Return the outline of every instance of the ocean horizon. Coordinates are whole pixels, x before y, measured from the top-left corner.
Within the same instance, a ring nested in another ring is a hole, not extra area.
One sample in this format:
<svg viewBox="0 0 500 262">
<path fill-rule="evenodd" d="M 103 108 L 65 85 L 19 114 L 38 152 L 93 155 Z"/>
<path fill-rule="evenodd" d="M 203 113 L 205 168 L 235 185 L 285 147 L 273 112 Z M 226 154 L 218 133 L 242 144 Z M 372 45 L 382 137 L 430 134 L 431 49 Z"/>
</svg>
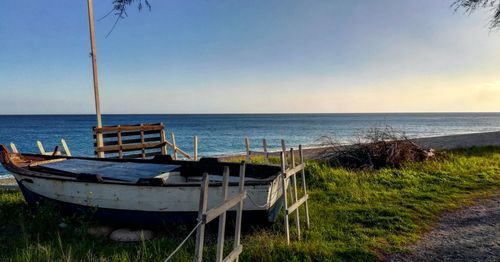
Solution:
<svg viewBox="0 0 500 262">
<path fill-rule="evenodd" d="M 245 152 L 244 138 L 249 136 L 252 149 L 262 149 L 262 138 L 267 139 L 270 149 L 279 149 L 281 139 L 285 139 L 289 146 L 296 147 L 300 144 L 307 146 L 320 145 L 323 137 L 331 137 L 340 142 L 348 143 L 370 128 L 389 126 L 411 138 L 426 137 L 496 131 L 500 130 L 500 113 L 313 113 L 302 113 L 300 114 L 106 114 L 102 116 L 104 125 L 151 123 L 164 122 L 167 137 L 174 131 L 178 147 L 189 153 L 193 152 L 193 136 L 199 136 L 199 156 L 210 156 Z M 78 156 L 93 156 L 93 143 L 92 128 L 95 124 L 95 115 L 61 115 L 38 114 L 40 115 L 0 115 L 0 143 L 7 145 L 13 142 L 21 152 L 37 153 L 36 140 L 42 141 L 46 150 L 53 150 L 62 137 L 66 140 L 73 155 Z M 0 174 L 6 174 L 6 170 L 0 169 Z"/>
</svg>

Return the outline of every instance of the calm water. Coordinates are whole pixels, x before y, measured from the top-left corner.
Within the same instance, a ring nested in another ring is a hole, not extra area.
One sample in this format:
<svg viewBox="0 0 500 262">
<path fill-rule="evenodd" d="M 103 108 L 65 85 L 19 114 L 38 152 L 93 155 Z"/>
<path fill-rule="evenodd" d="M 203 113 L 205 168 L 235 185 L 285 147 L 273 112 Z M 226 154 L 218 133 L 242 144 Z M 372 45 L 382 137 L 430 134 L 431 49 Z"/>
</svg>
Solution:
<svg viewBox="0 0 500 262">
<path fill-rule="evenodd" d="M 199 137 L 199 155 L 208 155 L 240 152 L 244 151 L 244 137 L 247 136 L 254 140 L 253 146 L 261 145 L 261 138 L 267 138 L 270 147 L 278 148 L 280 139 L 285 139 L 290 146 L 318 144 L 318 139 L 324 136 L 334 136 L 338 139 L 347 142 L 364 130 L 374 127 L 382 127 L 388 124 L 395 129 L 403 131 L 410 137 L 420 137 L 492 131 L 500 130 L 500 113 L 420 113 L 410 114 L 403 113 L 399 114 L 243 114 L 221 115 L 103 115 L 103 122 L 107 125 L 146 123 L 154 123 L 161 122 L 165 123 L 167 134 L 174 130 L 176 136 L 176 140 L 179 147 L 188 152 L 192 152 L 194 134 Z M 95 123 L 95 115 L 24 115 L 22 116 L 0 116 L 0 143 L 7 144 L 13 141 L 21 152 L 37 152 L 36 140 L 41 140 L 47 150 L 51 150 L 57 145 L 60 138 L 64 136 L 74 156 L 79 155 L 89 156 L 93 154 L 92 127 Z M 0 173 L 6 173 L 0 168 Z"/>
</svg>

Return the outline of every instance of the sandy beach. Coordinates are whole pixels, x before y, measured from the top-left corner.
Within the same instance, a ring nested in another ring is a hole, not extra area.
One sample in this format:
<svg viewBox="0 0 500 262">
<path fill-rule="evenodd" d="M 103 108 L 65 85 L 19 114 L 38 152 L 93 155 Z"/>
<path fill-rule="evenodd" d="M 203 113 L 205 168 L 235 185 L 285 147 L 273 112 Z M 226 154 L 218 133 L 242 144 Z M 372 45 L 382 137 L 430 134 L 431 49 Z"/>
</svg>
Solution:
<svg viewBox="0 0 500 262">
<path fill-rule="evenodd" d="M 416 142 L 425 146 L 437 149 L 450 149 L 477 146 L 500 145 L 500 132 L 487 132 L 483 133 L 476 133 L 459 135 L 455 135 L 434 137 L 423 138 L 415 139 Z"/>
<path fill-rule="evenodd" d="M 442 150 L 461 148 L 476 146 L 487 146 L 489 145 L 500 146 L 500 131 L 496 132 L 491 132 L 477 133 L 454 135 L 431 137 L 412 139 L 413 141 L 426 147 Z M 320 159 L 329 149 L 329 147 L 312 147 L 303 149 L 304 157 L 307 159 Z M 218 157 L 220 160 L 224 160 L 242 155 L 244 154 L 232 154 Z M 280 152 L 270 152 L 271 155 L 278 155 Z M 256 155 L 263 155 L 258 152 L 251 152 Z"/>
</svg>

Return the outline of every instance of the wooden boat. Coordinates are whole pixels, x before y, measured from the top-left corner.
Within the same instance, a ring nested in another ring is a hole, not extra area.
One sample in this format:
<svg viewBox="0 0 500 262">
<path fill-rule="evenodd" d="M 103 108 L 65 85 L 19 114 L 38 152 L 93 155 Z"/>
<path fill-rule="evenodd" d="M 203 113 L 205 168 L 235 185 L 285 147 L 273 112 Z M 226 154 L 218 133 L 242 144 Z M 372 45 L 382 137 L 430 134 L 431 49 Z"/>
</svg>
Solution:
<svg viewBox="0 0 500 262">
<path fill-rule="evenodd" d="M 173 160 L 169 155 L 158 155 L 151 159 L 110 159 L 11 153 L 4 145 L 0 145 L 0 162 L 14 176 L 27 203 L 32 206 L 42 201 L 52 201 L 65 212 L 83 212 L 91 215 L 97 219 L 117 224 L 152 226 L 172 222 L 195 222 L 199 206 L 200 184 L 203 173 L 209 173 L 209 209 L 222 201 L 221 185 L 223 168 L 227 165 L 230 169 L 229 198 L 238 194 L 238 181 L 239 163 L 222 163 L 213 158 L 203 158 L 198 161 Z M 247 198 L 244 202 L 243 220 L 248 223 L 274 222 L 282 205 L 280 175 L 281 170 L 280 166 L 248 164 L 246 168 L 245 183 Z"/>
</svg>

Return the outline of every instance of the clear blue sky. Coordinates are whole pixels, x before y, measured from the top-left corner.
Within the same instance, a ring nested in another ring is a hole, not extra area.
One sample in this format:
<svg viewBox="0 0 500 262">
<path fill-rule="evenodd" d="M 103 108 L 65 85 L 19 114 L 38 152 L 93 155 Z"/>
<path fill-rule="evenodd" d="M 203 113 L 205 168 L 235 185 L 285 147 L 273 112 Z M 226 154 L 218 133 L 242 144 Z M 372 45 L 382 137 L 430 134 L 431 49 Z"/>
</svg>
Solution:
<svg viewBox="0 0 500 262">
<path fill-rule="evenodd" d="M 411 1 L 389 0 L 316 0 L 312 1 L 248 0 L 161 1 L 150 0 L 153 10 L 138 12 L 135 6 L 129 9 L 129 17 L 120 22 L 110 37 L 105 38 L 114 21 L 113 16 L 96 23 L 97 50 L 103 113 L 185 113 L 298 112 L 421 112 L 450 111 L 500 111 L 500 30 L 488 31 L 488 13 L 480 12 L 470 15 L 454 13 L 450 6 L 453 0 L 423 0 Z M 86 0 L 59 1 L 58 0 L 0 1 L 0 114 L 59 113 L 94 113 Z M 98 0 L 94 2 L 96 20 L 112 9 L 111 0 Z"/>
</svg>

